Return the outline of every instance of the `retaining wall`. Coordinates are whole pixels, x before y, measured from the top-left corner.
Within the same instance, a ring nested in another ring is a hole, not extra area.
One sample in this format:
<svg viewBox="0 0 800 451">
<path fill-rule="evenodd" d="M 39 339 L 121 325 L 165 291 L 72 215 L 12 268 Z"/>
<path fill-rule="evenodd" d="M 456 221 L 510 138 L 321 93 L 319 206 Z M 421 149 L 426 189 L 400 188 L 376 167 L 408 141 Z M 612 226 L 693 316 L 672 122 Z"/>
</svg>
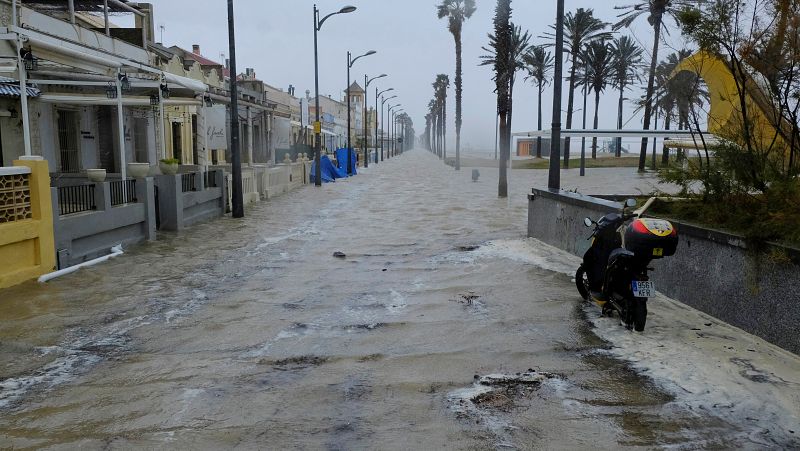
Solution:
<svg viewBox="0 0 800 451">
<path fill-rule="evenodd" d="M 772 244 L 762 245 L 755 249 L 739 236 L 672 221 L 681 236 L 676 256 L 653 261 L 651 276 L 660 292 L 794 353 L 800 354 L 800 256 L 800 250 Z M 533 189 L 529 199 L 528 235 L 581 257 L 590 244 L 587 238 L 591 232 L 582 222 L 586 216 L 597 219 L 606 213 L 619 210 L 622 206 L 615 202 L 569 192 Z"/>
</svg>

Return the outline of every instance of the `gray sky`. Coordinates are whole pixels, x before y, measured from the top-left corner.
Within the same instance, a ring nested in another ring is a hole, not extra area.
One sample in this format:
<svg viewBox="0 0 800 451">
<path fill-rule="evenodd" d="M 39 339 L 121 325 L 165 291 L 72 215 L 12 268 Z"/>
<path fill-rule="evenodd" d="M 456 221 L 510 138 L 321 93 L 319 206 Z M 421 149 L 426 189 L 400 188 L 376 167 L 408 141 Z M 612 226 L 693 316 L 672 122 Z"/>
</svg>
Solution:
<svg viewBox="0 0 800 451">
<path fill-rule="evenodd" d="M 349 4 L 359 7 L 354 13 L 332 17 L 324 25 L 320 35 L 320 93 L 340 98 L 346 86 L 346 51 L 350 50 L 357 55 L 373 48 L 378 54 L 358 60 L 351 75 L 362 84 L 365 72 L 371 76 L 387 73 L 389 77 L 375 82 L 382 89 L 393 87 L 405 109 L 413 118 L 418 134 L 423 130 L 427 104 L 432 95 L 431 85 L 437 73 L 447 73 L 454 80 L 454 43 L 444 21 L 436 18 L 436 0 L 317 0 L 323 15 Z M 237 68 L 242 73 L 246 67 L 254 67 L 258 76 L 269 84 L 285 89 L 290 84 L 296 85 L 298 94 L 314 90 L 312 0 L 236 0 Z M 486 150 L 494 148 L 494 114 L 496 99 L 494 95 L 491 67 L 478 67 L 481 46 L 486 45 L 496 2 L 492 0 L 477 0 L 477 12 L 463 27 L 464 90 L 462 143 L 467 148 Z M 203 55 L 218 60 L 221 53 L 227 54 L 227 2 L 223 0 L 149 0 L 154 4 L 157 26 L 164 24 L 164 43 L 191 49 L 191 44 L 200 44 Z M 516 0 L 512 2 L 514 22 L 531 31 L 535 43 L 545 42 L 540 36 L 555 19 L 555 1 Z M 536 90 L 520 76 L 514 95 L 514 131 L 535 130 Z M 567 12 L 582 7 L 595 9 L 595 15 L 609 22 L 615 22 L 614 4 L 630 4 L 632 0 L 566 0 Z M 600 127 L 614 127 L 616 123 L 616 94 L 608 91 L 601 102 Z M 643 17 L 629 33 L 644 45 L 648 56 L 652 45 L 652 32 Z M 548 129 L 551 122 L 552 96 L 545 93 L 543 122 Z M 677 30 L 666 38 L 671 42 L 662 48 L 661 57 L 670 51 L 667 47 L 681 47 L 682 40 Z M 454 129 L 454 91 L 451 86 L 449 98 L 448 127 L 451 137 Z M 641 128 L 641 120 L 637 116 L 627 124 L 627 128 Z M 642 90 L 637 89 L 628 95 L 637 98 Z M 374 102 L 374 90 L 372 84 L 369 102 Z M 589 125 L 594 110 L 590 100 Z M 630 113 L 634 107 L 626 103 L 626 111 Z M 576 112 L 576 120 L 580 120 L 581 112 Z M 583 99 L 577 99 L 577 110 Z"/>
</svg>

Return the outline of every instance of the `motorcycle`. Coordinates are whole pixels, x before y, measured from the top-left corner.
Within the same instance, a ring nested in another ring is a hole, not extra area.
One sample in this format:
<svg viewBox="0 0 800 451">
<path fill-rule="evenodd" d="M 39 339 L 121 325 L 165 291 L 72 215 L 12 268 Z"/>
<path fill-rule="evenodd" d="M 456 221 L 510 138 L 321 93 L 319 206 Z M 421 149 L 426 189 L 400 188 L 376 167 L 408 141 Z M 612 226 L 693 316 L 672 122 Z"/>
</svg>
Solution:
<svg viewBox="0 0 800 451">
<path fill-rule="evenodd" d="M 654 260 L 674 255 L 678 245 L 678 232 L 669 221 L 641 217 L 656 199 L 652 197 L 640 210 L 629 212 L 636 204 L 636 199 L 628 199 L 619 213 L 610 213 L 595 221 L 587 217 L 584 222 L 587 227 L 594 227 L 589 248 L 584 255 L 582 265 L 577 269 L 575 277 L 577 289 L 584 300 L 593 300 L 601 307 L 604 315 L 611 316 L 616 311 L 629 330 L 634 329 L 639 332 L 644 331 L 647 315 L 647 300 L 655 295 L 655 283 L 649 279 L 648 272 L 655 270 L 648 265 Z"/>
</svg>

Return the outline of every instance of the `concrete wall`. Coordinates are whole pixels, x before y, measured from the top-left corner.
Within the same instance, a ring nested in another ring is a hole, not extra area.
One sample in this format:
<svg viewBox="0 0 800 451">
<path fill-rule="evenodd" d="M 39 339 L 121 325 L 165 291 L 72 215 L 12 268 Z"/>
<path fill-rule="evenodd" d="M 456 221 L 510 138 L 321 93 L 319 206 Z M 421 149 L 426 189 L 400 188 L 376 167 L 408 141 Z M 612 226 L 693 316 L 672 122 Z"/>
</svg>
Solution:
<svg viewBox="0 0 800 451">
<path fill-rule="evenodd" d="M 48 163 L 43 160 L 14 161 L 15 168 L 5 168 L 0 174 L 0 263 L 0 289 L 11 286 L 52 271 L 55 267 L 55 255 L 53 251 L 53 221 L 50 196 Z"/>
<path fill-rule="evenodd" d="M 55 247 L 58 259 L 58 268 L 65 268 L 108 254 L 112 247 L 121 244 L 125 246 L 156 238 L 156 222 L 154 196 L 154 179 L 149 177 L 144 179 L 138 179 L 136 183 L 136 196 L 137 202 L 111 207 L 110 182 L 95 183 L 95 191 L 96 211 L 59 216 L 58 189 L 52 188 L 52 207 L 54 214 Z"/>
<path fill-rule="evenodd" d="M 216 181 L 216 187 L 208 188 L 203 185 L 202 173 L 196 172 L 197 191 L 182 192 L 181 174 L 171 175 L 160 175 L 156 177 L 156 185 L 158 189 L 158 199 L 160 222 L 160 230 L 182 230 L 192 225 L 206 220 L 224 215 L 226 206 L 227 190 L 223 171 L 217 170 L 212 172 Z"/>
<path fill-rule="evenodd" d="M 741 237 L 672 221 L 681 236 L 676 256 L 654 261 L 652 277 L 658 290 L 666 295 L 795 353 L 800 354 L 800 281 L 800 250 L 774 245 L 751 246 Z M 573 193 L 547 191 L 534 189 L 529 197 L 528 235 L 581 257 L 590 244 L 586 239 L 591 231 L 582 224 L 584 217 L 598 218 L 607 213 L 622 208 L 618 203 Z"/>
</svg>

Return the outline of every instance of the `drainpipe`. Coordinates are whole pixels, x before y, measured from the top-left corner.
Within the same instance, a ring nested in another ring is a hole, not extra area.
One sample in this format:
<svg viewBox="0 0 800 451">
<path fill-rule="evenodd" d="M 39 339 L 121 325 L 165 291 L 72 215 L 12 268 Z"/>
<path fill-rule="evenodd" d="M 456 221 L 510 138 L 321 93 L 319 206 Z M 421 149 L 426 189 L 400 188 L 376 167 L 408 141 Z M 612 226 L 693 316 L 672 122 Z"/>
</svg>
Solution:
<svg viewBox="0 0 800 451">
<path fill-rule="evenodd" d="M 108 4 L 108 0 L 104 0 L 103 3 L 104 18 L 105 30 L 105 34 L 110 37 L 110 33 L 109 16 L 108 11 L 109 13 Z"/>
<path fill-rule="evenodd" d="M 161 143 L 161 155 L 159 159 L 166 159 L 165 127 L 164 102 L 163 93 L 160 86 L 158 88 L 159 103 L 159 107 L 160 123 L 159 132 Z M 164 84 L 166 83 L 166 78 L 162 75 L 161 83 Z"/>
<path fill-rule="evenodd" d="M 75 20 L 75 13 L 74 0 L 68 0 L 68 4 L 70 17 L 70 23 L 74 25 L 75 25 L 76 21 Z"/>
<path fill-rule="evenodd" d="M 117 112 L 119 149 L 120 167 L 120 173 L 123 181 L 126 179 L 126 151 L 125 146 L 124 123 L 123 107 L 121 75 L 121 71 L 118 71 L 117 84 L 116 82 L 117 98 Z M 123 183 L 123 197 L 126 197 L 125 188 L 125 184 Z"/>
<path fill-rule="evenodd" d="M 252 110 L 248 105 L 246 108 L 247 115 L 248 135 L 248 162 L 251 167 L 253 164 L 253 129 Z"/>
<path fill-rule="evenodd" d="M 27 81 L 26 83 L 27 73 L 20 53 L 23 47 L 21 35 L 17 34 L 16 45 L 17 43 L 17 53 L 19 80 L 21 110 L 23 127 L 24 149 L 25 156 L 32 156 L 31 142 L 30 123 L 28 104 Z"/>
</svg>

